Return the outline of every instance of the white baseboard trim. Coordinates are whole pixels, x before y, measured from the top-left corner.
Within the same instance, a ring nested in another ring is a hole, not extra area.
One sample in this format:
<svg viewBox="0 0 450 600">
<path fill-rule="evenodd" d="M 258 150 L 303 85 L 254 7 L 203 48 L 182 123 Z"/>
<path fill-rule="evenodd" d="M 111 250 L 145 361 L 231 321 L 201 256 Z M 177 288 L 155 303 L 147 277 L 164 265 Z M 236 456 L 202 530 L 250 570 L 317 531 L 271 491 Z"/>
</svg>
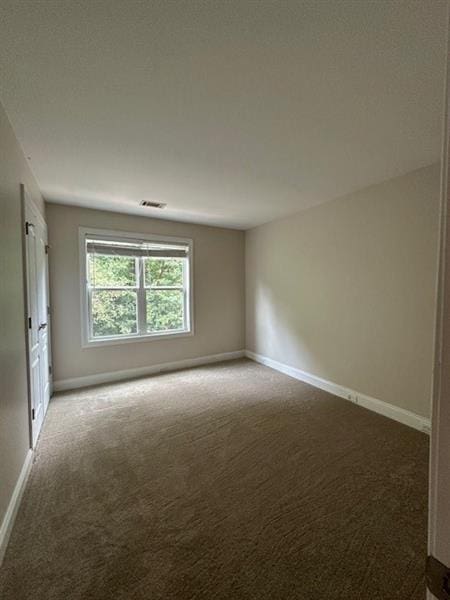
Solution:
<svg viewBox="0 0 450 600">
<path fill-rule="evenodd" d="M 31 469 L 33 458 L 33 451 L 30 449 L 27 454 L 17 481 L 2 523 L 0 529 L 0 566 L 1 566 L 6 550 L 14 522 Z"/>
<path fill-rule="evenodd" d="M 164 363 L 143 367 L 111 372 L 102 373 L 69 379 L 54 381 L 53 388 L 54 392 L 71 390 L 99 384 L 107 383 L 170 371 L 174 371 L 219 362 L 237 359 L 245 356 L 245 350 L 234 351 Z"/>
<path fill-rule="evenodd" d="M 351 389 L 274 360 L 246 349 L 245 356 L 259 363 L 272 368 L 301 381 L 357 404 L 365 408 L 385 416 L 421 431 L 429 434 L 431 426 L 430 420 L 417 414 Z"/>
</svg>

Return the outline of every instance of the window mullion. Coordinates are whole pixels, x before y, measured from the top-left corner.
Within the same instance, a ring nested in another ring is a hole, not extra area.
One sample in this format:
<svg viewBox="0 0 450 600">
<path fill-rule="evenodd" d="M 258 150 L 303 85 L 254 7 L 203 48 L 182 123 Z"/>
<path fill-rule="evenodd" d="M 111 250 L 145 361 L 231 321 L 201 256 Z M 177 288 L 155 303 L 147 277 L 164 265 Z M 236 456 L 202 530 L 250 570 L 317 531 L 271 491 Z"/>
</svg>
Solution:
<svg viewBox="0 0 450 600">
<path fill-rule="evenodd" d="M 112 291 L 110 292 L 119 291 L 135 291 L 137 288 L 137 286 L 118 286 L 112 287 L 102 286 L 99 286 L 95 287 L 89 287 L 90 290 L 95 292 L 104 291 Z"/>
<path fill-rule="evenodd" d="M 185 287 L 181 286 L 167 286 L 155 285 L 151 285 L 146 289 L 150 289 L 154 291 L 183 291 Z"/>
<path fill-rule="evenodd" d="M 92 306 L 92 289 L 88 284 L 87 288 L 87 292 L 88 316 L 88 339 L 94 338 L 93 337 L 93 327 Z"/>
<path fill-rule="evenodd" d="M 187 285 L 186 269 L 184 267 L 183 272 L 183 313 L 184 328 L 189 330 L 191 326 L 190 321 L 190 314 L 189 299 Z"/>
<path fill-rule="evenodd" d="M 138 331 L 139 335 L 146 335 L 146 296 L 144 284 L 144 259 L 145 258 L 141 257 L 137 259 L 138 266 L 137 271 L 138 282 L 139 284 L 137 293 L 138 295 L 137 301 L 138 313 Z"/>
</svg>

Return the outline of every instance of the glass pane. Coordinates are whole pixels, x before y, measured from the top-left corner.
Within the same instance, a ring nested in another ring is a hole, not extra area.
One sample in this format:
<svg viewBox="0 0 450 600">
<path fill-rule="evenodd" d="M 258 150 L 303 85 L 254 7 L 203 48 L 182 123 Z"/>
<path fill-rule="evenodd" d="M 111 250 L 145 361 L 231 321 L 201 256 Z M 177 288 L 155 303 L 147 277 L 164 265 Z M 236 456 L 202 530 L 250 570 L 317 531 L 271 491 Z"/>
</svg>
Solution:
<svg viewBox="0 0 450 600">
<path fill-rule="evenodd" d="M 103 290 L 92 292 L 92 315 L 93 335 L 94 337 L 132 334 L 137 332 L 137 320 L 136 316 L 137 300 L 137 293 L 134 291 L 118 291 Z"/>
<path fill-rule="evenodd" d="M 185 259 L 179 258 L 149 258 L 145 260 L 145 286 L 183 286 L 183 268 Z"/>
<path fill-rule="evenodd" d="M 146 292 L 147 308 L 147 331 L 151 332 L 164 331 L 180 330 L 184 328 L 184 293 L 180 290 L 149 290 Z"/>
<path fill-rule="evenodd" d="M 113 256 L 105 256 L 97 254 L 88 254 L 89 268 L 89 273 L 90 283 L 92 287 L 109 287 L 136 286 L 136 279 L 135 258 L 131 257 Z"/>
</svg>

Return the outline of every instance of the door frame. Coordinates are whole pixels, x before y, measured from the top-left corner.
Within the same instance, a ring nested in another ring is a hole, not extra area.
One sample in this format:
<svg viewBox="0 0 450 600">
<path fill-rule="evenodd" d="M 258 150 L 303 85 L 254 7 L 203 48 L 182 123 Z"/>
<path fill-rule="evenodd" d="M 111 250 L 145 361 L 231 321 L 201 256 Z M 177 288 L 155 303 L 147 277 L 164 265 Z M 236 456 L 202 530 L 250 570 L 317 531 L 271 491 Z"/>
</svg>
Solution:
<svg viewBox="0 0 450 600">
<path fill-rule="evenodd" d="M 29 447 L 33 450 L 33 422 L 32 413 L 33 405 L 30 372 L 30 347 L 29 343 L 28 310 L 29 293 L 28 288 L 27 244 L 26 229 L 26 208 L 28 207 L 35 215 L 41 226 L 48 232 L 47 224 L 44 218 L 28 192 L 25 185 L 21 182 L 20 187 L 21 211 L 21 228 L 22 250 L 22 268 L 23 280 L 24 302 L 24 329 L 26 352 L 27 378 L 28 408 L 29 434 Z M 50 314 L 47 315 L 48 331 L 48 343 L 49 365 L 52 366 L 51 349 L 51 337 Z M 46 281 L 48 305 L 50 305 L 49 292 L 48 267 L 48 261 L 47 266 Z M 53 389 L 53 377 L 51 373 L 49 376 L 49 383 L 50 387 L 49 392 L 51 397 Z"/>
<path fill-rule="evenodd" d="M 447 41 L 447 60 L 445 77 L 444 104 L 441 163 L 441 181 L 439 227 L 439 245 L 435 334 L 432 398 L 432 423 L 430 447 L 429 494 L 428 532 L 428 550 L 429 560 L 426 574 L 431 580 L 431 585 L 436 582 L 433 572 L 437 568 L 437 585 L 439 590 L 439 579 L 442 575 L 439 565 L 450 568 L 450 479 L 448 475 L 450 471 L 450 187 L 449 183 L 450 137 L 450 62 L 449 58 L 450 40 L 448 36 Z M 436 596 L 427 588 L 427 600 L 435 600 Z M 450 31 L 450 18 L 448 18 L 448 34 Z"/>
</svg>

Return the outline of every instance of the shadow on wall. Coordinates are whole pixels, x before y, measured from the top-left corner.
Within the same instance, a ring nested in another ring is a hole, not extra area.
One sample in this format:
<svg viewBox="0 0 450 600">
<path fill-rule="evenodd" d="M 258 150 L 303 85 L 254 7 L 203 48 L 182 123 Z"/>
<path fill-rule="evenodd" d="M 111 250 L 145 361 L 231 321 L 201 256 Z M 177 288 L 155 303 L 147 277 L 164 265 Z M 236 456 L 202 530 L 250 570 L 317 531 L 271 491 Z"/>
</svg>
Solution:
<svg viewBox="0 0 450 600">
<path fill-rule="evenodd" d="M 252 301 L 255 308 L 254 315 L 253 331 L 255 331 L 254 346 L 262 349 L 261 355 L 283 362 L 283 357 L 288 356 L 290 361 L 289 366 L 302 364 L 302 370 L 312 373 L 321 372 L 329 372 L 329 368 L 323 362 L 318 353 L 313 351 L 313 342 L 308 339 L 308 335 L 304 327 L 298 325 L 297 320 L 290 317 L 291 305 L 279 298 L 274 290 L 263 283 L 257 283 L 254 297 Z"/>
<path fill-rule="evenodd" d="M 247 349 L 284 364 L 426 417 L 430 411 L 438 231 L 439 165 L 435 164 L 339 199 L 318 206 L 284 219 L 251 230 L 246 233 L 246 313 Z"/>
</svg>

